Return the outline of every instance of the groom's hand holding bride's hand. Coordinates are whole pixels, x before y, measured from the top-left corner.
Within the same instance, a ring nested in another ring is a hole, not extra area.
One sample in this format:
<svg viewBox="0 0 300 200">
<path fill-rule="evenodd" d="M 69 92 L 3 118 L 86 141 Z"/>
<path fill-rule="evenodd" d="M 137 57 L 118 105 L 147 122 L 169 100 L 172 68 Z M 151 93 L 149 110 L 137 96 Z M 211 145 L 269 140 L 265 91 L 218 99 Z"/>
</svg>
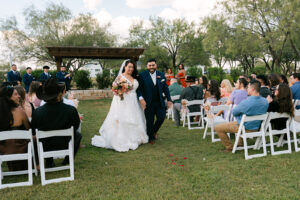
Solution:
<svg viewBox="0 0 300 200">
<path fill-rule="evenodd" d="M 145 110 L 146 108 L 146 103 L 144 99 L 141 99 L 140 102 L 142 109 Z"/>
</svg>

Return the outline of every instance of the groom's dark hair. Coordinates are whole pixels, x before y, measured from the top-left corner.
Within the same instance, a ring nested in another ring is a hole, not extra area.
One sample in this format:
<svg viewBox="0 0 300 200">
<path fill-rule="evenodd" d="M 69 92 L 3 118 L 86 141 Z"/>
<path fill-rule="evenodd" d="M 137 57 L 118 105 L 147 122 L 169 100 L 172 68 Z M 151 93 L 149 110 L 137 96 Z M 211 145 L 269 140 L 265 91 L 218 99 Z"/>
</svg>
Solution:
<svg viewBox="0 0 300 200">
<path fill-rule="evenodd" d="M 156 64 L 156 60 L 153 58 L 149 58 L 151 59 L 148 59 L 147 63 L 151 62 L 155 62 Z"/>
</svg>

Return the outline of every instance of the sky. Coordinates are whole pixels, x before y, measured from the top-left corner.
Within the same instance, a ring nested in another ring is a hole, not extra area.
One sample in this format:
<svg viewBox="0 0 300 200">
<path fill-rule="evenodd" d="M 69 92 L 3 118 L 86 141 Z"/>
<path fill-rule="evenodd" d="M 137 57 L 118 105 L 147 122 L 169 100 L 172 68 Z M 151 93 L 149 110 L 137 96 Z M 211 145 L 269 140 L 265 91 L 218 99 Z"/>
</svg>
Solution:
<svg viewBox="0 0 300 200">
<path fill-rule="evenodd" d="M 115 34 L 116 34 L 122 39 L 126 39 L 128 36 L 128 31 L 131 24 L 144 19 L 146 25 L 150 16 L 157 17 L 162 17 L 166 19 L 185 18 L 189 21 L 193 21 L 199 23 L 201 19 L 214 13 L 216 10 L 214 6 L 217 4 L 217 0 L 50 0 L 0 0 L 0 20 L 2 20 L 12 16 L 15 16 L 20 25 L 24 25 L 25 21 L 23 14 L 25 9 L 32 5 L 39 9 L 44 10 L 50 2 L 60 3 L 71 10 L 72 14 L 75 16 L 81 13 L 92 13 L 97 19 L 101 25 L 111 23 L 110 31 Z M 0 40 L 0 59 L 3 54 L 2 52 L 6 50 Z"/>
</svg>

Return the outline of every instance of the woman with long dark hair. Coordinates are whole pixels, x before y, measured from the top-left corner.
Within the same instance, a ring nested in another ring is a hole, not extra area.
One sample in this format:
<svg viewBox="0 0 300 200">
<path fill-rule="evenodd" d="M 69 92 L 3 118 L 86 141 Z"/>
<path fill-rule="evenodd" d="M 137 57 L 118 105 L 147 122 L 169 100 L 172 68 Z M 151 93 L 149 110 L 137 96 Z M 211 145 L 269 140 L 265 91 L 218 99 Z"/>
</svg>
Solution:
<svg viewBox="0 0 300 200">
<path fill-rule="evenodd" d="M 291 90 L 290 89 L 288 85 L 284 83 L 280 83 L 276 88 L 274 94 L 275 95 L 274 99 L 273 99 L 269 97 L 266 99 L 269 101 L 269 105 L 268 112 L 273 112 L 286 113 L 292 117 L 294 117 L 294 108 Z M 283 119 L 275 119 L 271 121 L 272 127 L 276 130 L 281 130 L 285 128 L 286 128 L 286 118 L 281 118 Z"/>
<path fill-rule="evenodd" d="M 208 80 L 206 76 L 201 76 L 199 80 L 200 85 L 202 86 L 204 90 L 207 90 L 208 84 Z"/>
<path fill-rule="evenodd" d="M 13 87 L 9 86 L 4 87 L 0 88 L 0 131 L 19 130 L 28 130 L 30 127 L 28 119 L 24 111 L 18 106 L 18 102 L 20 97 L 17 92 Z M 7 154 L 24 153 L 27 151 L 27 147 L 28 141 L 24 140 L 16 140 L 12 140 L 0 141 L 0 154 Z M 10 171 L 22 170 L 27 168 L 27 161 L 11 161 L 7 162 L 8 168 Z"/>
<path fill-rule="evenodd" d="M 20 97 L 19 100 L 19 105 L 25 112 L 28 118 L 31 119 L 34 108 L 33 104 L 29 103 L 26 99 L 26 95 L 25 90 L 22 86 L 14 86 L 14 87 L 18 93 Z"/>
<path fill-rule="evenodd" d="M 208 84 L 208 88 L 205 98 L 207 103 L 208 102 L 217 102 L 219 101 L 221 97 L 220 88 L 218 82 L 215 80 L 210 80 Z"/>
</svg>

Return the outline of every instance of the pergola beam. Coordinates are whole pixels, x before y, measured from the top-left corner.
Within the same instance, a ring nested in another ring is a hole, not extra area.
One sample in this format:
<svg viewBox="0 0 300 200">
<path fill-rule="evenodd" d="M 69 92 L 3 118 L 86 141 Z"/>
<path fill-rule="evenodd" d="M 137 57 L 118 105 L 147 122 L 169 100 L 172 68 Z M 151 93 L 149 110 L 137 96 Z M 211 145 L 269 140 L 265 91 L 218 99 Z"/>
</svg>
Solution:
<svg viewBox="0 0 300 200">
<path fill-rule="evenodd" d="M 92 59 L 132 59 L 136 61 L 138 61 L 140 55 L 144 52 L 144 48 L 113 48 L 93 47 L 46 47 L 48 50 L 49 55 L 54 57 L 56 62 L 57 68 L 59 72 L 62 65 L 62 59 L 67 58 L 71 58 Z"/>
</svg>

